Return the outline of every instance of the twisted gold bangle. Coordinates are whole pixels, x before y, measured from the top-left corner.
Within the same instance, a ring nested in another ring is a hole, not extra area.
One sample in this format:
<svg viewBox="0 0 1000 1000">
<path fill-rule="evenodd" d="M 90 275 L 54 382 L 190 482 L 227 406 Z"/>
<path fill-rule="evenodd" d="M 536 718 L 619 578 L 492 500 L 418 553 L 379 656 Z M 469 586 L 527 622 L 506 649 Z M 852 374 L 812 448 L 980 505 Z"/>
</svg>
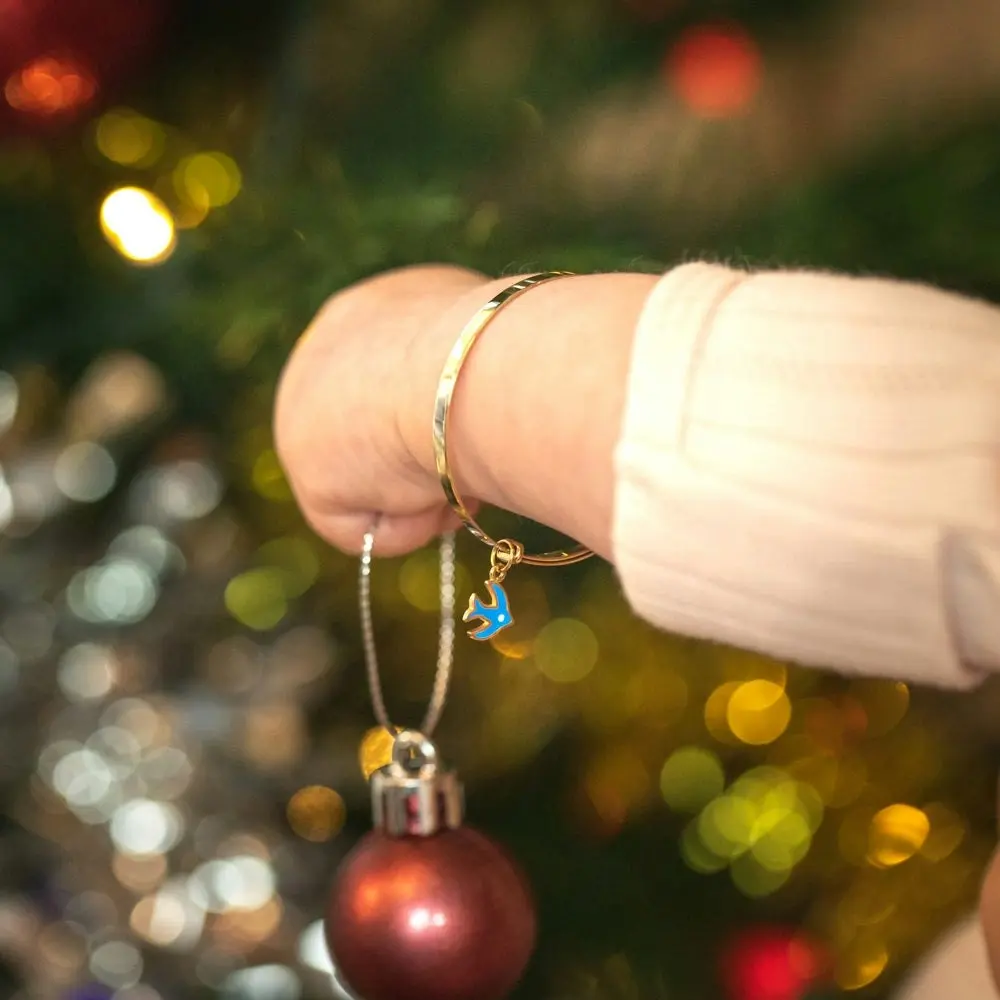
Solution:
<svg viewBox="0 0 1000 1000">
<path fill-rule="evenodd" d="M 479 337 L 500 309 L 532 287 L 561 277 L 572 276 L 570 272 L 549 271 L 528 276 L 502 290 L 473 316 L 460 333 L 446 361 L 438 384 L 433 421 L 433 440 L 437 473 L 447 500 L 466 527 L 474 536 L 491 548 L 491 569 L 486 585 L 492 597 L 492 605 L 485 605 L 476 594 L 472 595 L 463 620 L 480 619 L 484 623 L 468 633 L 474 638 L 482 640 L 489 639 L 514 622 L 501 584 L 511 567 L 521 563 L 538 566 L 570 565 L 589 558 L 594 553 L 583 545 L 534 554 L 526 553 L 522 544 L 510 539 L 494 540 L 478 523 L 468 509 L 451 475 L 447 444 L 450 410 L 459 375 L 464 364 Z"/>
</svg>

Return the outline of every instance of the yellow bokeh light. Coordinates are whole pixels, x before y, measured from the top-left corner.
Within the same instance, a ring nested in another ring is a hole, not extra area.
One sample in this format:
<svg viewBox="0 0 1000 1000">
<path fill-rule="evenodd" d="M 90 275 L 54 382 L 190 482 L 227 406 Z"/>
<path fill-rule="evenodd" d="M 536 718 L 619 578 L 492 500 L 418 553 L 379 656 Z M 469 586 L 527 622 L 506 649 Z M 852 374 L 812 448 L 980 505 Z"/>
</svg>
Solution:
<svg viewBox="0 0 1000 1000">
<path fill-rule="evenodd" d="M 886 969 L 889 961 L 889 954 L 884 944 L 879 940 L 862 938 L 853 942 L 839 955 L 835 964 L 834 978 L 841 989 L 849 991 L 860 990 L 876 981 Z"/>
<path fill-rule="evenodd" d="M 269 448 L 261 452 L 254 460 L 251 475 L 252 484 L 257 493 L 266 499 L 278 501 L 290 500 L 292 496 L 290 487 L 285 476 L 276 452 Z"/>
<path fill-rule="evenodd" d="M 787 728 L 791 718 L 791 704 L 783 686 L 768 680 L 752 680 L 739 685 L 729 698 L 726 711 L 726 720 L 730 730 L 741 742 L 752 745 L 763 745 L 773 742 L 781 736 Z"/>
<path fill-rule="evenodd" d="M 753 854 L 744 854 L 734 860 L 730 868 L 730 877 L 736 887 L 746 896 L 752 898 L 762 898 L 772 894 L 782 887 L 790 878 L 790 869 L 774 870 L 762 866 Z"/>
<path fill-rule="evenodd" d="M 930 822 L 926 813 L 912 806 L 901 804 L 893 804 L 879 811 L 872 819 L 869 834 L 868 861 L 879 867 L 891 867 L 904 862 L 921 850 L 930 832 Z"/>
<path fill-rule="evenodd" d="M 713 691 L 707 700 L 705 706 L 704 715 L 706 727 L 709 733 L 720 743 L 731 744 L 735 742 L 728 726 L 727 718 L 729 701 L 734 693 L 741 685 L 737 682 L 731 682 L 721 685 Z"/>
<path fill-rule="evenodd" d="M 753 844 L 750 852 L 761 867 L 769 872 L 780 873 L 790 871 L 804 859 L 812 844 L 812 832 L 806 820 L 800 812 L 792 809 L 775 808 L 763 811 L 755 821 L 752 831 Z"/>
<path fill-rule="evenodd" d="M 698 828 L 701 839 L 710 851 L 715 855 L 732 859 L 747 851 L 752 845 L 753 826 L 758 815 L 752 803 L 738 796 L 726 795 L 714 800 L 703 810 L 698 819 Z"/>
<path fill-rule="evenodd" d="M 319 558 L 311 542 L 304 538 L 296 537 L 285 537 L 272 540 L 261 546 L 257 554 L 258 561 L 276 568 L 284 575 L 283 586 L 286 597 L 295 598 L 305 594 L 316 581 L 320 566 Z"/>
<path fill-rule="evenodd" d="M 550 679 L 558 683 L 571 683 L 580 680 L 588 674 L 596 664 L 599 652 L 598 641 L 590 627 L 580 620 L 567 618 L 553 619 L 539 632 L 534 644 L 534 658 L 539 670 Z"/>
<path fill-rule="evenodd" d="M 274 627 L 284 618 L 288 610 L 284 576 L 281 570 L 274 568 L 260 568 L 251 570 L 234 577 L 227 585 L 224 596 L 225 604 L 231 615 L 238 621 L 250 628 L 263 631 Z"/>
<path fill-rule="evenodd" d="M 123 107 L 107 111 L 98 121 L 95 132 L 95 140 L 98 150 L 108 159 L 121 165 L 145 167 L 153 164 L 162 155 L 165 141 L 164 129 L 157 123 L 134 111 Z"/>
<path fill-rule="evenodd" d="M 377 726 L 368 730 L 362 740 L 359 749 L 359 762 L 360 768 L 366 780 L 370 778 L 372 774 L 390 763 L 394 741 L 393 735 L 383 727 Z"/>
<path fill-rule="evenodd" d="M 933 862 L 939 862 L 950 856 L 960 845 L 965 838 L 966 830 L 963 820 L 952 810 L 940 803 L 931 803 L 923 809 L 930 823 L 930 833 L 920 849 L 921 856 Z"/>
<path fill-rule="evenodd" d="M 794 779 L 779 769 L 760 767 L 747 772 L 733 785 L 733 793 L 741 796 L 754 803 L 761 816 L 776 811 L 783 813 L 794 813 L 801 817 L 810 831 L 814 833 L 820 826 L 824 813 L 823 802 L 816 790 L 808 784 Z"/>
<path fill-rule="evenodd" d="M 101 227 L 107 240 L 121 255 L 134 262 L 146 264 L 160 263 L 168 258 L 176 247 L 175 225 L 172 215 L 164 203 L 151 192 L 135 187 L 126 187 L 115 190 L 106 197 L 101 207 L 100 216 Z"/>
<path fill-rule="evenodd" d="M 398 585 L 404 599 L 415 608 L 423 612 L 434 613 L 438 611 L 440 599 L 440 570 L 438 553 L 432 549 L 423 549 L 409 556 L 400 567 L 398 577 Z M 460 593 L 470 590 L 468 572 L 458 563 L 455 568 L 455 590 Z"/>
<path fill-rule="evenodd" d="M 709 802 L 722 794 L 725 784 L 725 777 L 722 765 L 718 757 L 709 751 L 696 747 L 685 747 L 674 752 L 663 765 L 660 776 L 660 789 L 665 802 L 673 809 L 683 812 L 697 812 Z"/>
<path fill-rule="evenodd" d="M 726 868 L 729 862 L 728 857 L 721 857 L 710 850 L 700 836 L 698 822 L 694 821 L 687 826 L 681 838 L 681 854 L 688 867 L 701 874 L 713 874 L 721 871 Z"/>
<path fill-rule="evenodd" d="M 230 157 L 220 152 L 203 152 L 184 158 L 175 169 L 174 182 L 178 193 L 185 202 L 196 207 L 220 208 L 232 202 L 240 191 L 242 184 L 242 176 L 238 166 Z"/>
<path fill-rule="evenodd" d="M 435 551 L 421 550 L 407 558 L 400 568 L 398 581 L 401 593 L 410 604 L 421 611 L 430 612 L 437 608 L 439 600 L 439 577 L 438 556 Z"/>
<path fill-rule="evenodd" d="M 700 839 L 711 854 L 734 861 L 748 853 L 752 855 L 754 866 L 781 878 L 758 877 L 753 886 L 748 880 L 743 887 L 747 892 L 765 894 L 779 887 L 786 875 L 805 858 L 812 845 L 812 839 L 822 819 L 823 807 L 818 795 L 811 787 L 790 778 L 783 771 L 764 767 L 748 772 L 736 782 L 728 793 L 711 801 L 698 816 L 697 826 Z"/>
<path fill-rule="evenodd" d="M 301 789 L 292 796 L 287 808 L 288 821 L 295 833 L 304 839 L 314 842 L 324 842 L 336 835 L 343 827 L 346 816 L 346 808 L 342 797 L 333 789 L 322 786 L 310 786 Z"/>
</svg>

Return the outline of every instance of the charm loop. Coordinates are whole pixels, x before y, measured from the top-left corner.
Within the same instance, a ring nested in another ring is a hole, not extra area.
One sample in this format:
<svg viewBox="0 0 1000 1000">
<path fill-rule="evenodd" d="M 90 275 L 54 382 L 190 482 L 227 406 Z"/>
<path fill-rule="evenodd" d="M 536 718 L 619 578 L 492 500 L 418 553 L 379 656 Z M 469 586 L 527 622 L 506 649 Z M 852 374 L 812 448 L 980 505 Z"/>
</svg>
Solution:
<svg viewBox="0 0 1000 1000">
<path fill-rule="evenodd" d="M 491 552 L 491 565 L 489 580 L 495 583 L 502 583 L 510 569 L 524 560 L 524 548 L 522 544 L 516 541 L 507 539 L 501 539 L 496 542 Z"/>
</svg>

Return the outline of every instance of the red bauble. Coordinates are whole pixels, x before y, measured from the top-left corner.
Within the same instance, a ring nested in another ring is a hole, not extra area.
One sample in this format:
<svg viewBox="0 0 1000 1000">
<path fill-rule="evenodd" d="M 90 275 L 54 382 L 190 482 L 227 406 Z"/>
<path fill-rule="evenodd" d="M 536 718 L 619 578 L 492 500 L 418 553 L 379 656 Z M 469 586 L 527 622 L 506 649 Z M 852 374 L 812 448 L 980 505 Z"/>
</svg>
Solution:
<svg viewBox="0 0 1000 1000">
<path fill-rule="evenodd" d="M 536 912 L 526 881 L 515 863 L 494 841 L 465 826 L 427 836 L 393 837 L 378 831 L 368 834 L 342 864 L 329 903 L 326 922 L 327 941 L 336 966 L 350 988 L 366 1000 L 500 1000 L 516 986 L 533 951 L 536 934 Z"/>
<path fill-rule="evenodd" d="M 166 8 L 165 0 L 0 0 L 0 129 L 33 130 L 51 127 L 75 118 L 142 65 L 161 26 Z"/>
</svg>

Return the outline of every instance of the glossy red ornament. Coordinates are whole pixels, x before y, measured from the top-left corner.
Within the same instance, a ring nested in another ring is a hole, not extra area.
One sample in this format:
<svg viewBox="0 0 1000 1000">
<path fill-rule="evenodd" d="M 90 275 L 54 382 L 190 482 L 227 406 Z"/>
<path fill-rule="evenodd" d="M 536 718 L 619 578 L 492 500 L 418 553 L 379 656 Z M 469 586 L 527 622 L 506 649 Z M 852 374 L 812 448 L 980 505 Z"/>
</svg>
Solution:
<svg viewBox="0 0 1000 1000">
<path fill-rule="evenodd" d="M 460 826 L 425 836 L 393 836 L 379 829 L 367 835 L 342 864 L 329 901 L 326 923 L 327 940 L 335 963 L 346 984 L 364 1000 L 501 1000 L 517 985 L 533 951 L 537 924 L 534 905 L 525 879 L 514 861 L 489 838 L 469 827 Z"/>
</svg>

